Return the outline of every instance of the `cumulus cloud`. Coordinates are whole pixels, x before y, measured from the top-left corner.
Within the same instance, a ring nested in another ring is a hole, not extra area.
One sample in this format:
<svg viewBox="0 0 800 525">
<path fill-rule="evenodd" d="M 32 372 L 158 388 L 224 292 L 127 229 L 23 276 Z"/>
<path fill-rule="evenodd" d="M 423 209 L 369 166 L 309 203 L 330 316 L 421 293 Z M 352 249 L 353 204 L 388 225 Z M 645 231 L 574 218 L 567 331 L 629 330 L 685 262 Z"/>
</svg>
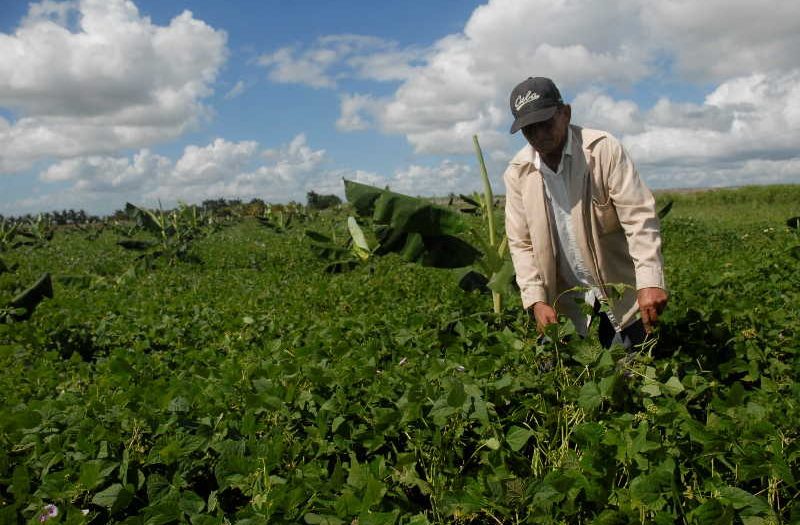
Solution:
<svg viewBox="0 0 800 525">
<path fill-rule="evenodd" d="M 480 134 L 488 157 L 496 162 L 514 148 L 506 130 L 510 122 L 507 97 L 511 87 L 528 74 L 554 77 L 573 106 L 573 121 L 618 134 L 659 187 L 669 182 L 693 185 L 692 176 L 715 186 L 726 180 L 731 184 L 759 180 L 752 166 L 772 166 L 772 172 L 763 174 L 762 181 L 796 180 L 795 138 L 800 130 L 800 60 L 795 52 L 800 44 L 794 21 L 800 18 L 800 4 L 789 0 L 774 0 L 765 5 L 742 1 L 715 0 L 701 5 L 693 2 L 617 0 L 602 3 L 493 0 L 475 10 L 462 32 L 441 38 L 426 51 L 424 58 L 390 97 L 384 97 L 379 104 L 358 104 L 369 95 L 351 94 L 341 100 L 341 122 L 355 122 L 349 129 L 362 129 L 371 123 L 385 133 L 404 135 L 417 153 L 452 154 L 471 152 L 471 134 Z M 669 98 L 674 88 L 682 89 L 681 84 L 709 90 L 706 100 L 688 102 Z M 623 95 L 637 92 L 644 83 L 657 98 L 649 108 Z M 683 167 L 679 173 L 671 168 L 674 164 Z"/>
<path fill-rule="evenodd" d="M 229 100 L 235 98 L 241 95 L 247 88 L 247 86 L 244 81 L 240 80 L 225 94 L 224 99 Z"/>
<path fill-rule="evenodd" d="M 437 196 L 478 190 L 481 185 L 477 167 L 446 159 L 432 165 L 415 163 L 384 173 L 358 169 L 332 168 L 325 150 L 311 147 L 304 134 L 298 134 L 291 141 L 276 148 L 264 148 L 255 141 L 232 142 L 219 138 L 204 146 L 189 145 L 176 160 L 143 149 L 131 156 L 88 156 L 65 159 L 48 167 L 39 174 L 39 195 L 14 202 L 5 207 L 13 213 L 23 213 L 48 209 L 81 208 L 94 213 L 108 213 L 123 206 L 128 201 L 149 206 L 173 206 L 179 202 L 199 203 L 206 199 L 231 198 L 246 200 L 257 198 L 270 202 L 304 201 L 309 191 L 344 196 L 343 178 L 412 195 Z"/>
<path fill-rule="evenodd" d="M 645 124 L 643 131 L 623 135 L 623 140 L 640 162 L 652 164 L 681 163 L 695 163 L 703 159 L 719 163 L 763 159 L 780 159 L 793 156 L 796 151 L 796 135 L 800 127 L 800 69 L 785 74 L 769 76 L 758 74 L 735 78 L 723 83 L 705 98 L 703 105 L 677 104 L 660 101 L 649 111 L 643 120 Z"/>
<path fill-rule="evenodd" d="M 451 161 L 446 159 L 437 166 L 427 166 L 414 164 L 396 171 L 391 179 L 387 182 L 393 191 L 413 195 L 440 196 L 468 191 L 467 188 L 471 189 L 476 187 L 480 177 L 475 167 Z"/>
<path fill-rule="evenodd" d="M 259 57 L 258 64 L 268 69 L 268 77 L 275 82 L 304 84 L 316 88 L 336 88 L 338 80 L 356 78 L 383 81 L 401 80 L 409 77 L 413 71 L 415 62 L 421 53 L 413 48 L 400 49 L 396 42 L 365 35 L 343 34 L 323 36 L 308 46 L 295 46 L 285 47 Z"/>
<path fill-rule="evenodd" d="M 651 46 L 660 48 L 674 59 L 676 72 L 691 81 L 721 81 L 759 71 L 794 69 L 798 67 L 797 50 L 800 46 L 800 33 L 797 29 L 797 22 L 800 18 L 800 3 L 793 0 L 771 0 L 767 2 L 754 2 L 746 0 L 710 0 L 700 3 L 684 0 L 656 0 L 642 3 L 639 19 L 649 35 Z"/>
<path fill-rule="evenodd" d="M 343 94 L 340 100 L 340 116 L 336 123 L 337 129 L 344 131 L 354 131 L 367 129 L 373 127 L 375 115 L 380 112 L 380 108 L 383 102 L 370 95 L 358 94 Z"/>
<path fill-rule="evenodd" d="M 149 18 L 141 16 L 133 2 L 121 0 L 81 0 L 72 2 L 40 2 L 31 4 L 27 15 L 12 34 L 0 34 L 0 106 L 8 108 L 19 118 L 0 126 L 0 171 L 18 171 L 27 168 L 36 160 L 51 157 L 60 158 L 112 153 L 124 148 L 135 148 L 175 138 L 207 117 L 210 111 L 201 101 L 212 93 L 211 87 L 227 54 L 225 33 L 214 29 L 185 10 L 164 27 L 153 24 Z"/>
<path fill-rule="evenodd" d="M 260 198 L 266 201 L 279 202 L 304 199 L 307 180 L 315 177 L 325 160 L 325 151 L 312 149 L 302 133 L 287 144 L 275 149 L 261 149 L 257 143 L 249 141 L 234 143 L 219 139 L 204 147 L 191 146 L 186 148 L 182 157 L 176 162 L 173 170 L 159 178 L 157 186 L 144 193 L 150 199 L 180 199 L 192 202 L 218 197 L 247 199 Z"/>
<path fill-rule="evenodd" d="M 204 146 L 191 145 L 186 147 L 180 157 L 174 160 L 143 149 L 131 157 L 119 156 L 86 156 L 66 159 L 52 165 L 40 173 L 42 195 L 12 204 L 11 208 L 23 212 L 45 208 L 77 207 L 105 213 L 122 206 L 126 200 L 152 205 L 160 202 L 169 207 L 178 201 L 195 202 L 219 197 L 247 199 L 258 198 L 273 202 L 305 199 L 306 192 L 319 186 L 332 187 L 335 180 L 341 188 L 341 177 L 348 175 L 372 180 L 366 172 L 324 170 L 326 155 L 324 150 L 311 148 L 303 134 L 299 134 L 288 143 L 273 149 L 264 149 L 255 141 L 232 142 L 219 138 Z M 49 184 L 61 186 L 57 191 L 46 193 Z"/>
</svg>

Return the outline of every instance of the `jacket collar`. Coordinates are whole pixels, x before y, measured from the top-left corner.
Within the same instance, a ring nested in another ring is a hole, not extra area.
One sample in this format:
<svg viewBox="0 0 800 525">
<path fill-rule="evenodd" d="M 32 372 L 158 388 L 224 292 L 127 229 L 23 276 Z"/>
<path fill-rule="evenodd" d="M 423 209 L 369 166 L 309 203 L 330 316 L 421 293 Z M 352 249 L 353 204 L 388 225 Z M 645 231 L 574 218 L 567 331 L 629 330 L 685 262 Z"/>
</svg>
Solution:
<svg viewBox="0 0 800 525">
<path fill-rule="evenodd" d="M 578 152 L 577 148 L 581 149 L 588 160 L 592 156 L 592 151 L 597 143 L 609 134 L 605 131 L 590 129 L 570 124 L 570 129 L 573 141 L 572 144 L 572 151 L 573 155 Z M 535 152 L 530 145 L 526 145 L 517 152 L 510 162 L 510 164 L 520 167 L 527 165 L 533 165 Z"/>
</svg>

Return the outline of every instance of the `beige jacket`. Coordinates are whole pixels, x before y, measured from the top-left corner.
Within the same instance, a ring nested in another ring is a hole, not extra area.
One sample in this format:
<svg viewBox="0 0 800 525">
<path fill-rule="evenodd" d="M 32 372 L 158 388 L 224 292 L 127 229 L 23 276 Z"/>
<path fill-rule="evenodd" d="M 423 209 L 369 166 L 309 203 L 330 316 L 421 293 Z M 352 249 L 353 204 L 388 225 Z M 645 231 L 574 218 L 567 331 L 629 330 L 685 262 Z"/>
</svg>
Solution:
<svg viewBox="0 0 800 525">
<path fill-rule="evenodd" d="M 659 224 L 653 195 L 640 179 L 634 166 L 619 142 L 608 133 L 570 125 L 574 169 L 586 172 L 581 195 L 573 195 L 573 202 L 577 202 L 571 213 L 577 243 L 585 263 L 598 286 L 603 300 L 609 302 L 617 330 L 635 320 L 638 309 L 636 290 L 648 287 L 665 288 Z M 511 161 L 504 175 L 506 190 L 506 232 L 524 307 L 528 308 L 537 302 L 555 303 L 562 292 L 556 273 L 557 263 L 543 178 L 534 165 L 534 149 L 528 145 L 521 149 Z M 615 299 L 610 284 L 629 284 L 623 296 Z M 569 305 L 557 304 L 555 309 L 563 311 Z"/>
</svg>

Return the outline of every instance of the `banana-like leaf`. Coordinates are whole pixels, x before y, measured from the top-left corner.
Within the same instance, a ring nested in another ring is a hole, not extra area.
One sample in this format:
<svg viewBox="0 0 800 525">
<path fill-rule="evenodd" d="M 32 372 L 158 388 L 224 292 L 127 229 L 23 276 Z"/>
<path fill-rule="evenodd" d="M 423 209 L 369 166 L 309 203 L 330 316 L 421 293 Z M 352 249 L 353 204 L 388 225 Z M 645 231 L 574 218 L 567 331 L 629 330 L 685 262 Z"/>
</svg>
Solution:
<svg viewBox="0 0 800 525">
<path fill-rule="evenodd" d="M 445 235 L 441 236 L 433 236 L 423 237 L 426 250 L 422 257 L 421 265 L 425 266 L 429 266 L 437 268 L 460 268 L 471 265 L 481 256 L 481 252 L 465 241 L 457 237 Z"/>
<path fill-rule="evenodd" d="M 360 216 L 372 216 L 376 236 L 380 244 L 374 251 L 378 255 L 394 252 L 398 252 L 407 260 L 430 266 L 442 268 L 456 268 L 470 265 L 479 258 L 481 252 L 456 236 L 466 230 L 466 225 L 458 213 L 450 209 L 430 203 L 424 200 L 345 180 L 345 192 L 348 200 Z"/>
<path fill-rule="evenodd" d="M 354 252 L 360 259 L 365 260 L 369 258 L 371 254 L 371 250 L 367 242 L 365 235 L 354 217 L 349 216 L 347 222 L 349 231 L 353 241 Z"/>
<path fill-rule="evenodd" d="M 107 281 L 105 277 L 97 275 L 60 275 L 55 277 L 55 281 L 61 285 L 78 287 L 88 289 L 96 286 Z"/>
<path fill-rule="evenodd" d="M 486 274 L 490 275 L 500 270 L 503 266 L 504 260 L 498 252 L 497 248 L 491 246 L 487 238 L 483 237 L 479 231 L 473 229 L 473 235 L 472 237 L 476 242 L 483 253 L 483 257 L 477 261 L 477 265 L 483 269 Z"/>
<path fill-rule="evenodd" d="M 341 273 L 355 269 L 359 263 L 354 259 L 347 259 L 333 262 L 327 265 L 325 269 L 326 273 Z"/>
<path fill-rule="evenodd" d="M 507 293 L 512 285 L 515 274 L 513 264 L 511 260 L 505 260 L 503 265 L 500 270 L 492 274 L 487 286 L 491 290 L 498 293 Z"/>
<path fill-rule="evenodd" d="M 380 189 L 375 187 L 344 179 L 345 191 L 347 201 L 353 206 L 359 216 L 368 217 L 373 215 L 375 206 L 375 202 L 385 190 Z"/>
<path fill-rule="evenodd" d="M 152 211 L 138 207 L 130 203 L 126 203 L 125 211 L 130 218 L 136 221 L 139 226 L 153 234 L 161 235 L 166 226 L 160 218 L 155 215 Z"/>
<path fill-rule="evenodd" d="M 51 298 L 53 297 L 52 279 L 49 273 L 45 273 L 30 287 L 15 297 L 9 302 L 8 306 L 15 309 L 24 309 L 24 313 L 12 314 L 15 321 L 23 321 L 29 319 L 37 305 L 46 297 Z"/>
<path fill-rule="evenodd" d="M 421 262 L 425 251 L 425 244 L 422 235 L 417 233 L 406 234 L 405 244 L 399 253 L 404 260 L 411 262 Z"/>
<path fill-rule="evenodd" d="M 444 207 L 435 205 L 424 200 L 355 182 L 345 180 L 345 191 L 348 201 L 352 204 L 359 216 L 366 217 L 372 216 L 375 223 L 387 225 L 403 233 L 419 233 L 424 236 L 433 235 L 457 235 L 465 230 L 465 224 L 460 216 L 454 211 Z"/>
<path fill-rule="evenodd" d="M 482 273 L 470 269 L 463 273 L 458 282 L 459 287 L 468 292 L 479 290 L 482 293 L 489 293 L 488 285 L 489 281 Z"/>
<path fill-rule="evenodd" d="M 125 240 L 119 240 L 116 244 L 126 249 L 130 250 L 139 251 L 143 251 L 153 247 L 159 244 L 153 241 L 136 240 L 132 239 L 127 239 Z"/>
<path fill-rule="evenodd" d="M 460 193 L 459 197 L 465 202 L 477 208 L 481 208 L 482 207 L 481 203 L 470 197 Z"/>
<path fill-rule="evenodd" d="M 339 260 L 347 256 L 350 251 L 348 248 L 336 244 L 328 237 L 313 231 L 307 230 L 305 234 L 313 240 L 309 245 L 312 251 L 320 258 L 335 261 Z"/>
<path fill-rule="evenodd" d="M 664 219 L 666 216 L 671 210 L 674 203 L 674 201 L 670 200 L 657 214 L 659 219 Z"/>
<path fill-rule="evenodd" d="M 321 233 L 313 230 L 305 230 L 305 235 L 314 241 L 320 243 L 334 243 L 332 238 Z"/>
</svg>

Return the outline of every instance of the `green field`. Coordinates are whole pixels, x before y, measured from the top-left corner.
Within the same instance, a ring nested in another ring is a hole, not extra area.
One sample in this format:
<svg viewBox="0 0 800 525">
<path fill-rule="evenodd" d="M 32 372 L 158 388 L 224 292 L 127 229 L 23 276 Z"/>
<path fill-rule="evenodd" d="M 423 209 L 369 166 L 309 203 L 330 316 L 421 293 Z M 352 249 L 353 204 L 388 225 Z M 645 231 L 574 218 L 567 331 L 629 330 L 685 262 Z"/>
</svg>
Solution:
<svg viewBox="0 0 800 525">
<path fill-rule="evenodd" d="M 301 213 L 285 228 L 268 228 L 252 217 L 229 218 L 188 243 L 188 257 L 162 255 L 145 264 L 117 243 L 128 224 L 95 229 L 58 228 L 52 239 L 1 251 L 0 306 L 48 271 L 53 276 L 54 297 L 39 304 L 30 320 L 0 325 L 0 524 L 38 523 L 47 504 L 59 509 L 47 523 L 206 524 L 312 523 L 317 524 L 534 523 L 799 523 L 800 519 L 800 235 L 785 222 L 800 213 L 800 186 L 777 186 L 659 195 L 660 202 L 675 201 L 662 225 L 667 276 L 671 297 L 656 343 L 628 358 L 620 348 L 604 351 L 591 339 L 540 343 L 515 294 L 508 297 L 501 314 L 492 313 L 492 296 L 458 288 L 459 271 L 424 267 L 390 254 L 354 264 L 352 270 L 329 274 L 304 233 L 307 228 L 347 238 L 348 208 Z M 482 226 L 479 216 L 465 219 Z"/>
</svg>

